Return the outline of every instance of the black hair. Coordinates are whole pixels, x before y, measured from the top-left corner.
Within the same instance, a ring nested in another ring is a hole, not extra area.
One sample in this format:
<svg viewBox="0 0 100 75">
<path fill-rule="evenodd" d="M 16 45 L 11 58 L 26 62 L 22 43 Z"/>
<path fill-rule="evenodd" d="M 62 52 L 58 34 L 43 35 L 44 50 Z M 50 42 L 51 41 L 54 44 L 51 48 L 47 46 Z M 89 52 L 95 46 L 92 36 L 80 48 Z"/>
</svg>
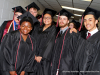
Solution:
<svg viewBox="0 0 100 75">
<path fill-rule="evenodd" d="M 20 22 L 20 26 L 23 22 L 27 21 L 25 22 L 30 22 L 32 27 L 33 27 L 33 21 L 31 17 L 23 17 L 21 21 Z"/>
<path fill-rule="evenodd" d="M 89 15 L 89 14 L 93 15 L 96 20 L 98 20 L 98 19 L 95 14 L 94 12 L 89 12 L 85 15 Z"/>
</svg>

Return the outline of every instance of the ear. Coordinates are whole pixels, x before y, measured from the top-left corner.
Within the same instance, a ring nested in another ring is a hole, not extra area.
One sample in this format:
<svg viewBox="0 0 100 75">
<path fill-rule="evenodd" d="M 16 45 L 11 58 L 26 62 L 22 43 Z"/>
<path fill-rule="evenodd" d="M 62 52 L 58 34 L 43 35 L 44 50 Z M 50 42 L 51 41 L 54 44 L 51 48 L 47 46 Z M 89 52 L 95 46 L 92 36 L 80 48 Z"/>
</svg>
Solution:
<svg viewBox="0 0 100 75">
<path fill-rule="evenodd" d="M 69 19 L 68 22 L 69 24 Z"/>
<path fill-rule="evenodd" d="M 98 22 L 98 20 L 96 20 L 95 23 L 96 25 Z"/>
</svg>

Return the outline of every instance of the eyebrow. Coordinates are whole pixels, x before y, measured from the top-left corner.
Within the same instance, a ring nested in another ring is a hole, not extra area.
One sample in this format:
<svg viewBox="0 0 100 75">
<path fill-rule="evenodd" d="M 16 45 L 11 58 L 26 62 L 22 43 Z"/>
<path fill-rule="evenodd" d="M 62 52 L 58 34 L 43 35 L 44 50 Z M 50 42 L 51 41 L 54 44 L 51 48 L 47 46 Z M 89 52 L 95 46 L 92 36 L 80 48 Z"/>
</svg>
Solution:
<svg viewBox="0 0 100 75">
<path fill-rule="evenodd" d="M 88 18 L 91 19 L 93 18 Z M 86 20 L 85 18 L 84 20 Z"/>
</svg>

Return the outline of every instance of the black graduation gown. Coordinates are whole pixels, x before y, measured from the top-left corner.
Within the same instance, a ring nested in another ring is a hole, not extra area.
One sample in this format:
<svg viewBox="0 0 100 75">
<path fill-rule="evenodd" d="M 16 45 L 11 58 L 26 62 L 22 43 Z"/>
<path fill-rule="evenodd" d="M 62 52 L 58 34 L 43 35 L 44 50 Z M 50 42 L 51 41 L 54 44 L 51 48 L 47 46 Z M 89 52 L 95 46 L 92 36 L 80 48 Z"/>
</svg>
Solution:
<svg viewBox="0 0 100 75">
<path fill-rule="evenodd" d="M 3 39 L 1 43 L 0 56 L 0 69 L 4 71 L 4 72 L 11 71 L 16 71 L 18 75 L 22 72 L 21 71 L 29 72 L 33 72 L 33 66 L 35 54 L 36 47 L 36 43 L 33 37 L 32 37 L 28 35 L 27 40 L 26 38 L 26 42 L 24 41 L 19 31 L 13 31 L 13 32 L 6 34 Z M 21 36 L 21 37 L 20 46 L 19 44 L 20 36 Z M 7 74 L 3 73 L 2 75 L 9 75 L 9 73 Z M 15 62 L 16 64 L 16 70 L 15 67 Z M 33 46 L 33 51 L 32 48 L 32 44 Z M 17 56 L 17 52 L 18 50 L 18 54 Z M 19 50 L 18 47 L 18 45 L 19 46 Z M 17 57 L 17 61 L 16 59 Z"/>
<path fill-rule="evenodd" d="M 36 40 L 37 44 L 37 56 L 41 56 L 42 58 L 41 62 L 36 64 L 38 65 L 37 69 L 38 67 L 37 71 L 37 75 L 50 75 L 51 70 L 50 72 L 50 70 L 51 66 L 50 68 L 53 51 L 53 48 L 55 40 L 56 34 L 56 27 L 53 25 L 52 25 L 45 30 L 43 32 L 43 29 L 44 25 L 42 26 L 40 26 L 39 29 L 37 29 L 36 33 L 33 34 L 33 38 L 34 36 L 35 38 L 37 41 Z"/>
<path fill-rule="evenodd" d="M 11 20 L 7 21 L 4 21 L 0 28 L 0 40 L 2 39 L 5 28 L 8 22 L 11 21 Z M 13 31 L 13 24 L 12 24 L 10 29 L 9 32 Z M 1 41 L 0 42 L 1 44 Z"/>
<path fill-rule="evenodd" d="M 66 37 L 65 34 L 67 30 L 61 35 L 62 34 L 59 34 L 56 40 L 56 42 L 54 48 L 55 52 L 52 64 L 52 69 L 51 73 L 53 73 L 50 75 L 56 75 L 56 74 L 58 67 L 60 55 L 62 49 L 62 53 L 60 63 L 59 70 L 59 74 L 57 75 L 71 75 L 71 73 L 67 71 L 72 71 L 73 67 L 72 64 L 73 66 L 73 61 L 74 51 L 76 50 L 77 46 L 77 41 L 78 37 L 77 39 L 78 36 L 74 33 L 70 34 L 70 29 L 68 29 L 68 31 L 66 35 Z M 63 47 L 63 51 L 62 48 L 62 46 L 64 37 L 65 36 L 65 38 Z"/>
<path fill-rule="evenodd" d="M 89 47 L 89 45 L 86 50 L 87 51 L 84 51 L 85 46 L 84 48 L 80 48 L 84 50 L 79 50 L 76 52 L 75 60 L 75 64 L 78 64 L 76 65 L 78 66 L 75 65 L 74 70 L 83 71 L 92 71 L 90 72 L 79 72 L 79 74 L 77 75 L 85 75 L 83 74 L 88 75 L 100 75 L 100 72 L 92 72 L 95 71 L 100 71 L 99 65 L 100 61 L 98 60 L 99 58 L 100 53 L 99 55 L 100 49 L 99 50 L 100 46 L 100 38 L 99 34 L 100 36 L 100 31 L 99 31 L 93 35 L 86 40 L 88 42 L 94 45 Z M 82 32 L 81 33 L 81 37 L 85 39 L 86 39 L 86 32 L 88 31 L 84 31 Z M 87 46 L 87 44 L 84 45 Z M 89 53 L 87 53 L 88 50 Z M 75 68 L 76 66 L 76 70 Z"/>
</svg>

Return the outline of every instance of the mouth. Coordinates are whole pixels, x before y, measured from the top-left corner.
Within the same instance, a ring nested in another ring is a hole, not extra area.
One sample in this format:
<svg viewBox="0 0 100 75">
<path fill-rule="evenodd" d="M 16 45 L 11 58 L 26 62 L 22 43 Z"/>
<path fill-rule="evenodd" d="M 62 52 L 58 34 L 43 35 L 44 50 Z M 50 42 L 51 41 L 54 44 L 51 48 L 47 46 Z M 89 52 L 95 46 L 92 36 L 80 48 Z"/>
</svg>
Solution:
<svg viewBox="0 0 100 75">
<path fill-rule="evenodd" d="M 63 24 L 65 23 L 61 23 L 59 24 Z"/>
<path fill-rule="evenodd" d="M 86 25 L 87 28 L 91 27 L 89 26 L 91 25 Z"/>
<path fill-rule="evenodd" d="M 23 30 L 24 33 L 27 33 L 29 31 L 27 30 Z"/>
</svg>

